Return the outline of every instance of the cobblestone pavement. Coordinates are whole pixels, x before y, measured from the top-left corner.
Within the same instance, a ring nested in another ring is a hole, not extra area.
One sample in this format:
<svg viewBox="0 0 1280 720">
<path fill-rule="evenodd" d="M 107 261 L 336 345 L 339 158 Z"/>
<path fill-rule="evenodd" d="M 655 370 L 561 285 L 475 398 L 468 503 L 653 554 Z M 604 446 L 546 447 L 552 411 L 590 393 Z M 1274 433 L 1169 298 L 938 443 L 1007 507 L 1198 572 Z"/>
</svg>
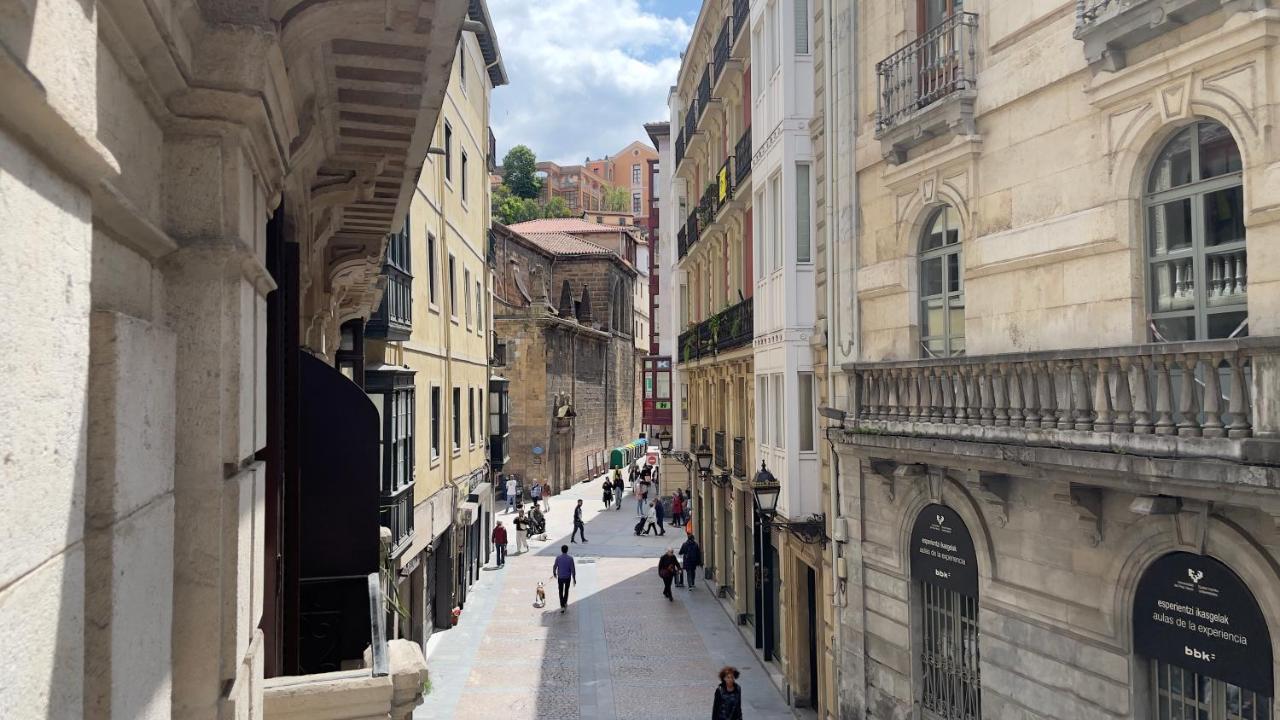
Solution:
<svg viewBox="0 0 1280 720">
<path fill-rule="evenodd" d="M 427 648 L 432 690 L 414 714 L 415 720 L 477 719 L 484 720 L 689 720 L 709 718 L 718 668 L 730 663 L 741 669 L 747 720 L 790 720 L 794 717 L 731 621 L 701 583 L 695 591 L 674 587 L 675 602 L 663 598 L 655 563 L 665 548 L 683 543 L 683 532 L 669 529 L 665 537 L 635 537 L 632 530 L 636 521 L 634 496 L 625 497 L 621 510 L 602 511 L 599 480 L 580 485 L 552 499 L 547 542 L 533 541 L 527 554 L 509 554 L 505 569 L 487 568 L 472 591 L 458 627 L 432 636 Z M 568 540 L 574 503 L 582 497 L 588 542 L 568 545 L 577 562 L 578 578 L 567 613 L 559 612 L 556 586 L 550 575 L 553 558 Z M 548 603 L 543 609 L 532 607 L 537 582 L 544 581 Z M 510 528 L 513 515 L 499 514 L 497 518 Z"/>
</svg>

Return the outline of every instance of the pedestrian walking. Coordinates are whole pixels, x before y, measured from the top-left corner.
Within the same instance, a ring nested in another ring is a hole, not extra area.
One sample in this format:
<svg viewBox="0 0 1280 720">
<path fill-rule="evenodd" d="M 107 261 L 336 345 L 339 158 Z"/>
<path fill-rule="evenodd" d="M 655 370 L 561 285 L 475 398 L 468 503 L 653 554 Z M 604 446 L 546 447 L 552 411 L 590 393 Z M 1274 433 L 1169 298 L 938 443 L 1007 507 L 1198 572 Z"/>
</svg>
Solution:
<svg viewBox="0 0 1280 720">
<path fill-rule="evenodd" d="M 518 501 L 519 485 L 514 476 L 508 476 L 506 484 L 507 513 L 513 512 Z"/>
<path fill-rule="evenodd" d="M 527 539 L 530 532 L 531 521 L 525 514 L 523 506 L 519 506 L 517 517 L 513 520 L 517 543 L 517 554 L 521 554 L 529 550 Z"/>
<path fill-rule="evenodd" d="M 669 601 L 673 601 L 673 596 L 671 590 L 672 582 L 677 573 L 680 572 L 680 565 L 674 553 L 673 549 L 669 547 L 660 559 L 658 565 L 658 571 L 663 583 L 663 594 Z"/>
<path fill-rule="evenodd" d="M 615 511 L 620 510 L 624 494 L 624 481 L 621 472 L 616 469 L 613 480 L 614 497 L 615 501 Z"/>
<path fill-rule="evenodd" d="M 602 484 L 603 490 L 602 497 L 604 509 L 609 509 L 613 504 L 613 487 L 611 482 L 607 477 Z"/>
<path fill-rule="evenodd" d="M 674 493 L 672 499 L 672 511 L 671 524 L 676 527 L 684 526 L 684 498 L 682 490 L 677 488 Z"/>
<path fill-rule="evenodd" d="M 497 550 L 497 567 L 504 567 L 505 563 L 507 542 L 508 542 L 507 532 L 501 521 L 498 521 L 492 533 L 491 539 Z"/>
<path fill-rule="evenodd" d="M 542 487 L 543 512 L 550 512 L 550 507 L 549 500 L 552 493 L 552 490 L 549 482 L 543 481 Z"/>
<path fill-rule="evenodd" d="M 576 538 L 580 532 L 583 544 L 588 542 L 585 536 L 585 525 L 582 519 L 583 501 L 579 499 L 575 507 L 573 515 L 573 530 L 571 534 L 571 542 L 576 543 Z"/>
<path fill-rule="evenodd" d="M 642 516 L 646 514 L 646 508 L 648 507 L 649 491 L 650 485 L 647 480 L 642 479 L 637 483 L 632 486 L 637 488 L 638 506 L 638 515 Z"/>
<path fill-rule="evenodd" d="M 681 547 L 679 553 L 682 559 L 688 587 L 691 592 L 694 588 L 696 573 L 696 569 L 702 565 L 702 551 L 693 534 L 689 534 L 686 541 Z"/>
<path fill-rule="evenodd" d="M 664 518 L 665 520 L 665 509 L 664 504 L 660 496 L 659 496 L 654 499 L 655 517 L 659 534 L 660 535 L 665 535 Z"/>
<path fill-rule="evenodd" d="M 567 607 L 569 596 L 570 581 L 576 586 L 576 569 L 573 557 L 569 553 L 568 545 L 561 545 L 561 554 L 554 560 L 552 576 L 557 581 L 561 608 L 563 614 Z"/>
<path fill-rule="evenodd" d="M 712 715 L 712 720 L 743 720 L 741 687 L 736 683 L 740 672 L 732 666 L 725 666 L 719 673 L 720 683 L 715 692 Z"/>
<path fill-rule="evenodd" d="M 656 535 L 657 533 L 657 523 L 656 510 L 653 501 L 650 501 L 646 507 L 644 518 L 645 518 L 645 528 L 643 534 L 648 535 L 652 529 Z"/>
</svg>

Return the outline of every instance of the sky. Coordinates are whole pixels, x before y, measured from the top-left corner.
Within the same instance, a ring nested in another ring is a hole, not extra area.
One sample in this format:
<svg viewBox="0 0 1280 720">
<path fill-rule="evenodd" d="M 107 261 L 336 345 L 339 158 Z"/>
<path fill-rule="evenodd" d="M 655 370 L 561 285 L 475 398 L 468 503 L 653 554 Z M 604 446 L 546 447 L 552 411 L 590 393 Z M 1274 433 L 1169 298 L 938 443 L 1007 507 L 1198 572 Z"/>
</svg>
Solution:
<svg viewBox="0 0 1280 720">
<path fill-rule="evenodd" d="M 492 96 L 491 124 L 497 140 L 499 163 L 509 148 L 522 143 L 532 148 L 539 160 L 550 160 L 562 164 L 575 164 L 616 152 L 635 139 L 650 143 L 642 124 L 667 119 L 667 92 L 676 79 L 681 52 L 685 49 L 701 4 L 700 0 L 488 0 L 510 85 L 495 89 Z"/>
</svg>

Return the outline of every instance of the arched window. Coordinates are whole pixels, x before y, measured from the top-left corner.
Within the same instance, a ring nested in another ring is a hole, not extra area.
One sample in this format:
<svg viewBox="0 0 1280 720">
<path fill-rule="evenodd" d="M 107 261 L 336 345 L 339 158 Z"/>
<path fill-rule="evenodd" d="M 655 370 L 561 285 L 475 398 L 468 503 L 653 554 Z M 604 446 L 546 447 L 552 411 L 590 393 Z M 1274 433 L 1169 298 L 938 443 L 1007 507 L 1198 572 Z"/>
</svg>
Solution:
<svg viewBox="0 0 1280 720">
<path fill-rule="evenodd" d="M 1240 152 L 1226 127 L 1214 121 L 1200 121 L 1178 132 L 1160 152 L 1151 171 L 1144 200 L 1146 211 L 1151 330 L 1154 341 L 1179 341 L 1247 336 L 1246 278 L 1247 274 Z"/>
<path fill-rule="evenodd" d="M 1271 642 L 1266 617 L 1247 583 L 1228 566 L 1210 556 L 1177 551 L 1157 558 L 1143 573 L 1136 589 L 1132 619 L 1134 651 L 1148 663 L 1150 710 L 1142 716 L 1156 720 L 1270 720 L 1274 687 Z"/>
<path fill-rule="evenodd" d="M 935 211 L 926 225 L 920 248 L 920 295 L 921 299 L 920 326 L 922 353 L 923 357 L 943 357 L 963 355 L 965 350 L 964 318 L 963 263 L 959 217 L 951 206 L 942 206 Z"/>
<path fill-rule="evenodd" d="M 913 587 L 913 631 L 916 635 L 917 677 L 916 701 L 929 713 L 925 716 L 942 720 L 978 720 L 981 716 L 980 639 L 977 560 L 974 544 L 966 525 L 957 513 L 946 505 L 932 504 L 922 509 L 915 521 L 910 541 L 910 568 Z"/>
</svg>

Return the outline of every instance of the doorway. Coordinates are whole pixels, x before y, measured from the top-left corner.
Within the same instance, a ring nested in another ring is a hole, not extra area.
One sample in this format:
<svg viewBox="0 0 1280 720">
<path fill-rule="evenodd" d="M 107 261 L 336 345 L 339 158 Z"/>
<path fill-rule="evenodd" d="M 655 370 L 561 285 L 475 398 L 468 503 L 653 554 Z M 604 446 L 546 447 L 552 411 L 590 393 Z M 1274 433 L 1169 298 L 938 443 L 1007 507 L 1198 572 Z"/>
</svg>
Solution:
<svg viewBox="0 0 1280 720">
<path fill-rule="evenodd" d="M 818 649 L 817 612 L 816 601 L 817 593 L 816 574 L 814 570 L 806 565 L 807 610 L 808 660 L 808 708 L 816 710 L 818 706 Z"/>
</svg>

